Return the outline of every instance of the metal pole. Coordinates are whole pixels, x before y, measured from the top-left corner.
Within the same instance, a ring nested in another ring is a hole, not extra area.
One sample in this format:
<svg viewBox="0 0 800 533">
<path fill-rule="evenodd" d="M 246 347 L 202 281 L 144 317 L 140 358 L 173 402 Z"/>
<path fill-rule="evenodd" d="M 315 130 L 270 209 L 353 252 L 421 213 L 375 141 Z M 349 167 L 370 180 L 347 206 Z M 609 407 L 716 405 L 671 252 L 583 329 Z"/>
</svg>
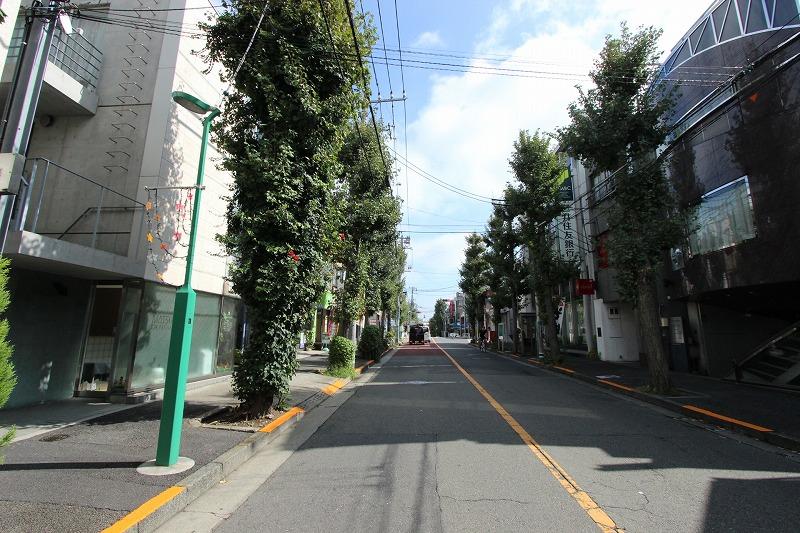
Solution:
<svg viewBox="0 0 800 533">
<path fill-rule="evenodd" d="M 215 110 L 204 119 L 200 155 L 187 254 L 184 284 L 177 290 L 173 314 L 169 353 L 168 358 L 156 458 L 156 466 L 172 466 L 178 461 L 179 456 L 186 384 L 191 345 L 196 298 L 196 294 L 191 286 L 192 272 L 196 241 L 207 145 L 212 120 L 220 113 Z"/>
<path fill-rule="evenodd" d="M 58 11 L 58 2 L 51 2 L 49 8 L 33 8 L 39 13 L 34 15 L 27 43 L 21 50 L 25 51 L 17 61 L 20 61 L 18 85 L 12 89 L 12 98 L 8 106 L 4 122 L 4 133 L 0 152 L 5 153 L 26 154 L 41 90 L 45 68 L 56 25 L 55 15 Z M 46 14 L 40 14 L 44 10 Z"/>
</svg>

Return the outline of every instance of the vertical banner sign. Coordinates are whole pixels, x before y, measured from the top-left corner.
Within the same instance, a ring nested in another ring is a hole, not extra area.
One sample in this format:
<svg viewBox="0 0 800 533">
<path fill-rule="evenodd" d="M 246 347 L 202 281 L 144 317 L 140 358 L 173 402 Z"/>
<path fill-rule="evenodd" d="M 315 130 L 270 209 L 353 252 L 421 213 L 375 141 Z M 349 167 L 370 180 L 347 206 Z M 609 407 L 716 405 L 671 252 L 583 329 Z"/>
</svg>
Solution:
<svg viewBox="0 0 800 533">
<path fill-rule="evenodd" d="M 579 257 L 577 243 L 576 211 L 573 202 L 573 197 L 572 182 L 568 172 L 566 170 L 560 190 L 561 199 L 564 203 L 565 210 L 555 221 L 555 250 L 559 255 L 562 260 L 571 261 Z"/>
</svg>

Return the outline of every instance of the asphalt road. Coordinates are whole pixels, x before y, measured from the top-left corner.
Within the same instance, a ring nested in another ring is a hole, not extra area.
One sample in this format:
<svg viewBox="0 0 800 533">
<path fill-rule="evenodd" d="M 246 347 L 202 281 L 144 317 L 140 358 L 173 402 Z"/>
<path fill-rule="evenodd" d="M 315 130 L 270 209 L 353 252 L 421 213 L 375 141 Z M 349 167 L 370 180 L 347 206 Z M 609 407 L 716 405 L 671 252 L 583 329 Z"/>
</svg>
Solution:
<svg viewBox="0 0 800 533">
<path fill-rule="evenodd" d="M 215 531 L 451 532 L 522 531 L 590 531 L 622 529 L 629 531 L 796 531 L 800 522 L 800 460 L 798 456 L 715 428 L 678 418 L 673 414 L 571 379 L 478 351 L 462 341 L 438 339 L 441 347 L 403 347 L 388 361 L 378 366 L 370 380 L 352 387 L 315 423 L 311 420 L 300 443 L 278 442 L 271 465 L 245 465 L 238 474 L 241 479 L 263 476 L 262 480 L 238 491 L 236 503 L 227 514 L 214 514 Z M 201 511 L 215 498 L 213 489 L 194 511 Z M 166 530 L 184 530 L 176 521 Z"/>
</svg>

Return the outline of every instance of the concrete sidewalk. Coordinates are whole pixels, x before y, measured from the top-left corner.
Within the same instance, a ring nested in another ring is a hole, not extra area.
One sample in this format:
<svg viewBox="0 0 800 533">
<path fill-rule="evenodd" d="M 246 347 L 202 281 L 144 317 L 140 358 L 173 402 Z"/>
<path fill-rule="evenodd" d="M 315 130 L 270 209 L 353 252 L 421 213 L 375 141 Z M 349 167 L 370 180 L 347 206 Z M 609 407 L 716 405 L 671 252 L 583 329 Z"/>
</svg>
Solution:
<svg viewBox="0 0 800 533">
<path fill-rule="evenodd" d="M 639 363 L 618 363 L 592 360 L 571 353 L 565 355 L 562 363 L 549 369 L 592 383 L 611 388 L 683 413 L 687 415 L 731 428 L 789 449 L 800 451 L 800 392 L 740 383 L 693 374 L 674 372 L 670 373 L 674 389 L 678 389 L 678 396 L 659 396 L 641 393 L 638 389 L 648 384 L 648 370 Z M 527 361 L 544 366 L 538 359 L 532 358 Z"/>
<path fill-rule="evenodd" d="M 5 464 L 0 467 L 0 513 L 4 518 L 4 531 L 70 532 L 99 531 L 112 524 L 146 501 L 212 462 L 253 434 L 247 432 L 201 426 L 199 419 L 211 410 L 220 406 L 236 404 L 228 379 L 187 392 L 184 419 L 181 454 L 195 460 L 192 470 L 173 475 L 153 477 L 140 474 L 135 470 L 141 463 L 154 459 L 161 408 L 161 401 L 132 406 L 121 406 L 78 400 L 4 412 L 2 422 L 18 424 L 23 437 L 4 449 Z M 290 403 L 297 405 L 310 399 L 336 380 L 313 371 L 320 365 L 321 355 L 311 354 L 301 362 L 301 370 L 291 382 Z"/>
</svg>

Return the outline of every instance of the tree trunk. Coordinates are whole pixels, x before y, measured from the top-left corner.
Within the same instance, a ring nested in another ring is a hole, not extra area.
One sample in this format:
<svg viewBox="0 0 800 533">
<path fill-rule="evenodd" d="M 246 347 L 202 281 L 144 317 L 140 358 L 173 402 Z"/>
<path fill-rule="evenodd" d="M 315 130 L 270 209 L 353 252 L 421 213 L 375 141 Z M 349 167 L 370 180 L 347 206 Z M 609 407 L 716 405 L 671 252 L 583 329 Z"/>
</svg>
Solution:
<svg viewBox="0 0 800 533">
<path fill-rule="evenodd" d="M 659 310 L 655 282 L 651 271 L 641 271 L 639 277 L 637 292 L 638 296 L 638 306 L 637 311 L 645 345 L 651 392 L 658 394 L 666 394 L 671 388 L 667 354 L 661 336 Z"/>
<path fill-rule="evenodd" d="M 496 332 L 495 338 L 496 348 L 498 351 L 502 351 L 501 348 L 499 337 L 500 310 L 498 306 L 493 304 L 493 309 L 495 328 L 495 334 Z"/>
<path fill-rule="evenodd" d="M 544 303 L 545 312 L 544 315 L 546 332 L 548 344 L 548 351 L 547 358 L 553 363 L 558 363 L 560 356 L 560 344 L 555 322 L 555 312 L 553 302 L 553 291 L 550 286 L 545 290 Z"/>
</svg>

